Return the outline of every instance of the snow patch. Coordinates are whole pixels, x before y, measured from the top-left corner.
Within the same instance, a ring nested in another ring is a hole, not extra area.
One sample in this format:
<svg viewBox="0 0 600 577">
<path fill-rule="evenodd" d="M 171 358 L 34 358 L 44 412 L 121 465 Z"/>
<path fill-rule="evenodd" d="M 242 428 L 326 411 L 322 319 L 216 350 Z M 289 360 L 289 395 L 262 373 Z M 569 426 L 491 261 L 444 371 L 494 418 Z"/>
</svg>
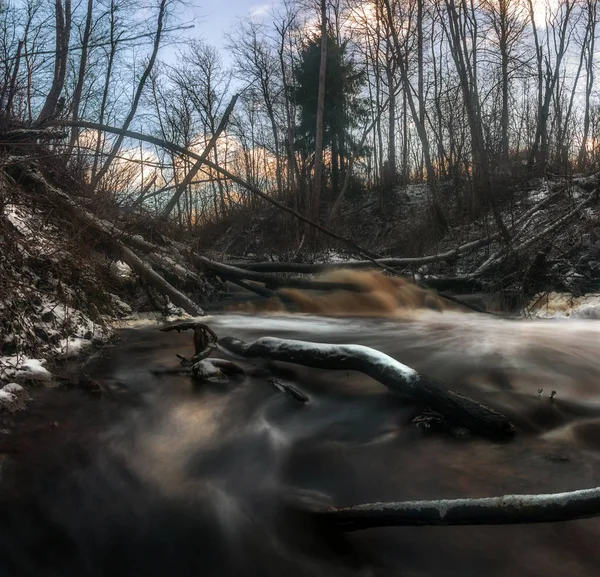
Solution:
<svg viewBox="0 0 600 577">
<path fill-rule="evenodd" d="M 27 392 L 23 387 L 16 383 L 9 383 L 0 389 L 0 411 L 14 412 L 25 408 L 25 404 L 29 399 Z"/>
<path fill-rule="evenodd" d="M 206 380 L 210 381 L 219 380 L 225 378 L 225 376 L 218 367 L 212 364 L 209 359 L 205 359 L 195 363 L 192 367 L 192 373 L 194 377 L 199 380 Z"/>
<path fill-rule="evenodd" d="M 128 280 L 133 277 L 134 274 L 132 269 L 125 262 L 121 261 L 117 261 L 112 263 L 113 273 L 119 278 L 123 280 Z"/>
<path fill-rule="evenodd" d="M 538 295 L 532 299 L 528 309 L 533 316 L 537 318 L 567 318 L 590 319 L 600 319 L 600 295 L 596 294 L 591 294 L 579 297 L 564 293 L 551 292 L 545 295 Z"/>
<path fill-rule="evenodd" d="M 47 362 L 43 359 L 32 359 L 21 356 L 9 356 L 5 357 L 0 357 L 0 377 L 9 379 L 16 378 L 40 381 L 48 381 L 52 379 L 52 375 L 43 365 Z"/>
<path fill-rule="evenodd" d="M 66 359 L 78 356 L 85 348 L 89 347 L 92 343 L 91 341 L 79 338 L 70 338 L 61 340 L 58 349 L 57 359 Z"/>
</svg>

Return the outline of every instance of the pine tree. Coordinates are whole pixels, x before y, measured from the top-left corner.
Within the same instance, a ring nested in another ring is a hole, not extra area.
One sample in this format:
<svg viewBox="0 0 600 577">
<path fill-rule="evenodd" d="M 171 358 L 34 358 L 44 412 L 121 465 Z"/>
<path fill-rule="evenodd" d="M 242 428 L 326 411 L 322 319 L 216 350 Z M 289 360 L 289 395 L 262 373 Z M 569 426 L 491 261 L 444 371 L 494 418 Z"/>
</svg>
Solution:
<svg viewBox="0 0 600 577">
<path fill-rule="evenodd" d="M 331 194 L 336 196 L 345 171 L 346 161 L 352 152 L 351 129 L 362 124 L 367 111 L 365 99 L 360 96 L 365 79 L 364 71 L 359 70 L 347 53 L 347 43 L 338 43 L 332 36 L 328 34 L 324 119 L 324 148 L 331 150 L 327 157 L 329 161 L 331 176 Z M 300 112 L 299 123 L 296 127 L 296 149 L 308 156 L 314 151 L 315 139 L 321 44 L 320 36 L 315 36 L 309 40 L 300 53 L 300 61 L 295 70 L 295 85 L 290 96 L 295 102 Z"/>
</svg>

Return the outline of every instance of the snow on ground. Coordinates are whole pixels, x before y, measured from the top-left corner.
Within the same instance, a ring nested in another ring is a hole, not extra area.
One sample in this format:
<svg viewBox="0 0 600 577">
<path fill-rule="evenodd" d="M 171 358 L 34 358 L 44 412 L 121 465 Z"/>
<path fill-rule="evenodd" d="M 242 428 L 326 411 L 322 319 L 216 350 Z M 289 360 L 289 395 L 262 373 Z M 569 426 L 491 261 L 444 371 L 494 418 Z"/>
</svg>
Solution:
<svg viewBox="0 0 600 577">
<path fill-rule="evenodd" d="M 51 381 L 52 375 L 44 366 L 46 363 L 45 359 L 32 359 L 22 356 L 15 355 L 0 357 L 0 378 L 7 379 L 14 379 L 40 381 Z"/>
<path fill-rule="evenodd" d="M 551 293 L 536 296 L 532 301 L 528 309 L 533 316 L 539 318 L 559 318 L 600 319 L 600 294 L 591 294 L 579 297 L 575 297 L 566 293 L 551 292 Z"/>
<path fill-rule="evenodd" d="M 543 180 L 536 189 L 529 192 L 529 199 L 533 204 L 538 203 L 547 198 L 550 193 L 550 189 L 549 184 L 547 180 Z"/>
<path fill-rule="evenodd" d="M 25 404 L 30 398 L 26 390 L 20 385 L 16 383 L 9 383 L 0 389 L 0 411 L 4 411 L 13 412 L 25 408 Z"/>
<path fill-rule="evenodd" d="M 0 386 L 8 381 L 52 381 L 52 376 L 45 366 L 44 359 L 53 358 L 63 359 L 74 357 L 93 344 L 104 342 L 111 336 L 112 330 L 108 322 L 109 316 L 126 315 L 131 313 L 131 308 L 118 297 L 104 292 L 102 283 L 106 281 L 104 263 L 85 253 L 78 238 L 71 238 L 62 230 L 47 221 L 41 213 L 24 205 L 8 204 L 0 211 L 0 277 L 2 281 L 0 300 Z M 117 284 L 132 273 L 124 263 L 116 263 L 112 274 Z"/>
</svg>

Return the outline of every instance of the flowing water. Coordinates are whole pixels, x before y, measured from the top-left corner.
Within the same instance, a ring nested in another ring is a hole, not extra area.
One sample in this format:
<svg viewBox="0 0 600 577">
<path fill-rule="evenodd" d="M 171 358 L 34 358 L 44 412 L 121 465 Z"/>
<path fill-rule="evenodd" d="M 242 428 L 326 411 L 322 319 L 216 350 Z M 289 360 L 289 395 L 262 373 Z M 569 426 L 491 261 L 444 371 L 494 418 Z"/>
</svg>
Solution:
<svg viewBox="0 0 600 577">
<path fill-rule="evenodd" d="M 267 367 L 259 361 L 239 361 L 249 376 L 233 378 L 228 383 L 194 384 L 188 376 L 159 373 L 179 365 L 174 353 L 193 354 L 191 335 L 147 328 L 123 330 L 120 345 L 89 361 L 84 373 L 113 389 L 137 394 L 135 403 L 123 409 L 101 408 L 100 400 L 81 405 L 80 426 L 71 431 L 67 442 L 47 443 L 42 450 L 30 451 L 10 477 L 0 497 L 0 575 L 70 576 L 351 576 L 594 576 L 600 569 L 600 519 L 564 523 L 512 526 L 382 528 L 343 534 L 316 524 L 301 506 L 346 505 L 376 501 L 490 496 L 511 493 L 541 493 L 600 486 L 600 322 L 591 320 L 514 320 L 485 315 L 421 310 L 410 314 L 360 318 L 226 313 L 205 319 L 218 335 L 251 340 L 265 335 L 319 342 L 364 344 L 375 348 L 509 415 L 519 427 L 515 440 L 500 443 L 474 437 L 461 440 L 411 425 L 415 408 L 373 380 L 359 374 L 280 366 L 277 378 L 288 381 L 311 399 L 303 405 L 274 387 Z M 95 434 L 76 439 L 87 420 Z"/>
</svg>

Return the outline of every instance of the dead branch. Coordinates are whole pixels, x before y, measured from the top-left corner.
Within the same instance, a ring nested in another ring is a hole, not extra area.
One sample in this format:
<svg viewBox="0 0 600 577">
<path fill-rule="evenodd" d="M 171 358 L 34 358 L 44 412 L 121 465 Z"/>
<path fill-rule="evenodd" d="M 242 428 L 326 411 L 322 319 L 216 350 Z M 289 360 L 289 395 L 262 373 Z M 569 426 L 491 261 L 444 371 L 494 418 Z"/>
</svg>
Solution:
<svg viewBox="0 0 600 577">
<path fill-rule="evenodd" d="M 371 503 L 342 508 L 334 508 L 313 512 L 317 517 L 333 523 L 341 530 L 352 531 L 378 527 L 405 526 L 493 525 L 561 522 L 600 516 L 600 487 L 560 493 L 533 495 L 507 495 L 499 497 L 472 499 L 472 498 Z"/>
<path fill-rule="evenodd" d="M 65 139 L 68 135 L 68 133 L 64 131 L 60 131 L 44 129 L 32 129 L 25 128 L 4 132 L 0 132 L 0 143 L 10 143 L 33 142 L 40 140 L 47 141 Z"/>
<path fill-rule="evenodd" d="M 215 146 L 221 134 L 225 129 L 236 102 L 240 95 L 239 93 L 235 93 L 232 98 L 226 109 L 216 130 L 209 141 L 206 147 L 196 162 L 187 173 L 182 181 L 177 187 L 175 192 L 162 213 L 162 218 L 167 218 L 174 208 L 182 195 L 193 180 L 196 175 L 201 168 L 208 156 Z"/>
<path fill-rule="evenodd" d="M 246 357 L 259 357 L 329 370 L 354 370 L 365 374 L 380 382 L 395 393 L 410 399 L 443 415 L 448 422 L 467 428 L 476 433 L 494 438 L 504 438 L 512 436 L 515 430 L 514 426 L 505 416 L 478 402 L 445 387 L 442 383 L 420 374 L 415 370 L 376 350 L 365 346 L 351 345 L 324 344 L 266 337 L 250 343 L 228 337 L 219 341 L 219 347 L 234 354 Z"/>
<path fill-rule="evenodd" d="M 202 354 L 206 348 L 213 344 L 217 344 L 218 337 L 214 331 L 209 326 L 204 323 L 196 321 L 179 323 L 158 329 L 163 332 L 169 332 L 175 330 L 179 332 L 192 329 L 194 333 L 194 337 L 193 337 L 196 355 Z"/>
<path fill-rule="evenodd" d="M 310 401 L 310 397 L 304 393 L 288 383 L 279 379 L 272 378 L 267 381 L 278 390 L 283 393 L 287 395 L 295 401 L 304 404 L 308 403 Z"/>
<path fill-rule="evenodd" d="M 229 360 L 217 358 L 211 358 L 207 359 L 211 364 L 219 369 L 226 375 L 245 375 L 245 372 L 243 368 Z"/>
</svg>

